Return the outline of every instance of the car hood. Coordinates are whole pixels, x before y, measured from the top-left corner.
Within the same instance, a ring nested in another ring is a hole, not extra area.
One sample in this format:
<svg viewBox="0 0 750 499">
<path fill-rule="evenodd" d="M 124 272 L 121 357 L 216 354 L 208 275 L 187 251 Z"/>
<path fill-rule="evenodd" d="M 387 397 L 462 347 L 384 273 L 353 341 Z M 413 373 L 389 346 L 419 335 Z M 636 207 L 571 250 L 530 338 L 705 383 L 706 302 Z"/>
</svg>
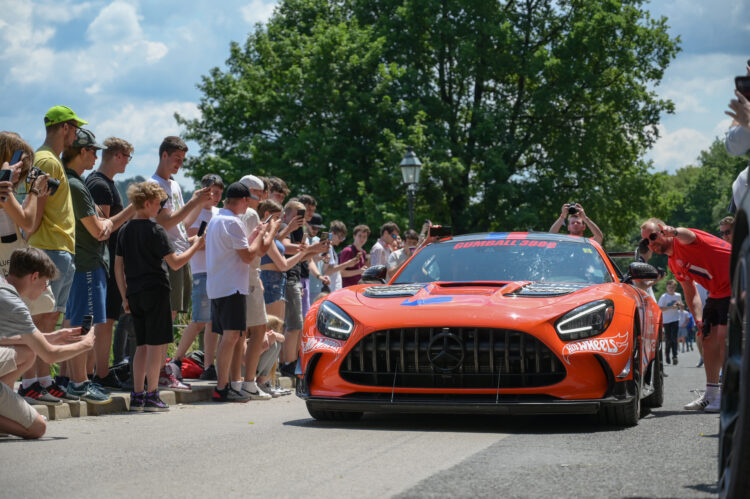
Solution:
<svg viewBox="0 0 750 499">
<path fill-rule="evenodd" d="M 421 325 L 464 325 L 468 323 L 478 327 L 511 327 L 514 322 L 534 323 L 547 321 L 585 303 L 621 293 L 616 289 L 623 285 L 618 283 L 596 284 L 519 282 L 499 283 L 435 283 L 425 284 L 355 286 L 341 290 L 327 297 L 363 323 L 392 328 L 391 324 L 407 327 Z"/>
</svg>

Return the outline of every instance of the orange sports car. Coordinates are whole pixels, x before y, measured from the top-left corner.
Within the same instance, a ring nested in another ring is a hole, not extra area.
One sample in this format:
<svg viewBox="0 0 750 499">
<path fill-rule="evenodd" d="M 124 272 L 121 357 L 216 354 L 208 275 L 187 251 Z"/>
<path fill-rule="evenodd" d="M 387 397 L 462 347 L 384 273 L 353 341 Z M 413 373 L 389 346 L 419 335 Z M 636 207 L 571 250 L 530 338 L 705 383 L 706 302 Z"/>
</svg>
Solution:
<svg viewBox="0 0 750 499">
<path fill-rule="evenodd" d="M 658 277 L 656 269 L 646 263 L 632 262 L 624 275 L 596 242 L 584 238 L 546 233 L 480 233 L 448 238 L 419 249 L 387 283 L 361 284 L 336 291 L 314 304 L 306 317 L 297 370 L 297 394 L 306 401 L 309 413 L 318 420 L 357 419 L 365 412 L 416 412 L 526 414 L 598 414 L 604 423 L 625 426 L 638 424 L 642 406 L 661 406 L 663 399 L 663 368 L 660 349 L 661 313 L 656 303 L 633 283 Z"/>
</svg>

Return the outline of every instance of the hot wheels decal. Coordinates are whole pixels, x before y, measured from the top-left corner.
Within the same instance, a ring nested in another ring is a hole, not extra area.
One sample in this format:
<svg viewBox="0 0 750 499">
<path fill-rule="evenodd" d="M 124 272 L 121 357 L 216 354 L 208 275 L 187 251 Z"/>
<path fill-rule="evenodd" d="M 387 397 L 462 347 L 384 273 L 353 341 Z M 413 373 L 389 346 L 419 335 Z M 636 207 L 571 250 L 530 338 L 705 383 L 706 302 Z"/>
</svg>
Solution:
<svg viewBox="0 0 750 499">
<path fill-rule="evenodd" d="M 339 353 L 344 343 L 335 339 L 325 338 L 308 338 L 303 343 L 303 353 L 307 353 L 314 350 L 324 350 L 336 353 Z"/>
<path fill-rule="evenodd" d="M 446 296 L 441 297 L 436 297 L 420 299 L 407 299 L 400 304 L 406 306 L 415 306 L 433 304 L 446 303 L 452 301 L 454 297 Z"/>
<path fill-rule="evenodd" d="M 612 338 L 596 339 L 588 339 L 566 344 L 563 348 L 562 353 L 565 362 L 570 365 L 569 357 L 572 355 L 585 352 L 590 353 L 596 353 L 606 355 L 619 355 L 626 351 L 628 344 L 629 331 Z"/>
</svg>

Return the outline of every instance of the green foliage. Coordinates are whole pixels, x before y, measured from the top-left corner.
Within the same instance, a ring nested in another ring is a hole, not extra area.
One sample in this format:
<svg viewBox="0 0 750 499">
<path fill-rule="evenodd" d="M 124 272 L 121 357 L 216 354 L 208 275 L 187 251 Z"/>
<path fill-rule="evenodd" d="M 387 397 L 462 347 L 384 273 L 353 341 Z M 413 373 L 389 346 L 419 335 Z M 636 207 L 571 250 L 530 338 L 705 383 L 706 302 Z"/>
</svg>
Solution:
<svg viewBox="0 0 750 499">
<path fill-rule="evenodd" d="M 612 242 L 615 234 L 626 234 L 659 200 L 663 177 L 650 174 L 642 156 L 657 138 L 658 116 L 674 108 L 651 90 L 662 78 L 664 69 L 678 51 L 677 40 L 668 36 L 665 19 L 652 20 L 639 0 L 552 1 L 386 0 L 283 0 L 267 25 L 258 25 L 243 44 L 232 43 L 225 71 L 215 68 L 199 83 L 201 119 L 177 121 L 186 126 L 186 138 L 199 142 L 204 156 L 189 160 L 186 167 L 195 179 L 212 170 L 230 182 L 249 172 L 284 177 L 296 194 L 313 193 L 325 218 L 339 218 L 351 225 L 364 222 L 375 228 L 388 218 L 405 227 L 408 208 L 398 165 L 408 143 L 424 163 L 417 198 L 416 217 L 454 226 L 456 233 L 492 229 L 547 229 L 558 214 L 562 202 L 580 201 Z"/>
</svg>

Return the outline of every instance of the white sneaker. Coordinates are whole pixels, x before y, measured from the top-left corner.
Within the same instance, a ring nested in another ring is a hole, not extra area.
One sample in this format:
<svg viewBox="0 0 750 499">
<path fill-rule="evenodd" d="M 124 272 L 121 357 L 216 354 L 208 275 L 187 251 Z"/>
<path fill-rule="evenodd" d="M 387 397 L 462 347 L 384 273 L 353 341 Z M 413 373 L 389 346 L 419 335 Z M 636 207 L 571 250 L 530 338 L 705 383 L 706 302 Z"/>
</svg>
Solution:
<svg viewBox="0 0 750 499">
<path fill-rule="evenodd" d="M 270 381 L 267 381 L 256 385 L 262 390 L 262 391 L 270 395 L 274 398 L 280 397 L 282 395 L 272 386 Z"/>
<path fill-rule="evenodd" d="M 272 395 L 267 393 L 259 388 L 257 384 L 253 381 L 254 382 L 243 382 L 242 393 L 250 398 L 250 400 L 269 400 L 273 398 Z"/>
<path fill-rule="evenodd" d="M 705 394 L 701 394 L 699 398 L 689 403 L 684 406 L 684 410 L 693 411 L 700 411 L 705 410 L 708 405 L 709 407 L 709 400 L 705 396 Z"/>
</svg>

